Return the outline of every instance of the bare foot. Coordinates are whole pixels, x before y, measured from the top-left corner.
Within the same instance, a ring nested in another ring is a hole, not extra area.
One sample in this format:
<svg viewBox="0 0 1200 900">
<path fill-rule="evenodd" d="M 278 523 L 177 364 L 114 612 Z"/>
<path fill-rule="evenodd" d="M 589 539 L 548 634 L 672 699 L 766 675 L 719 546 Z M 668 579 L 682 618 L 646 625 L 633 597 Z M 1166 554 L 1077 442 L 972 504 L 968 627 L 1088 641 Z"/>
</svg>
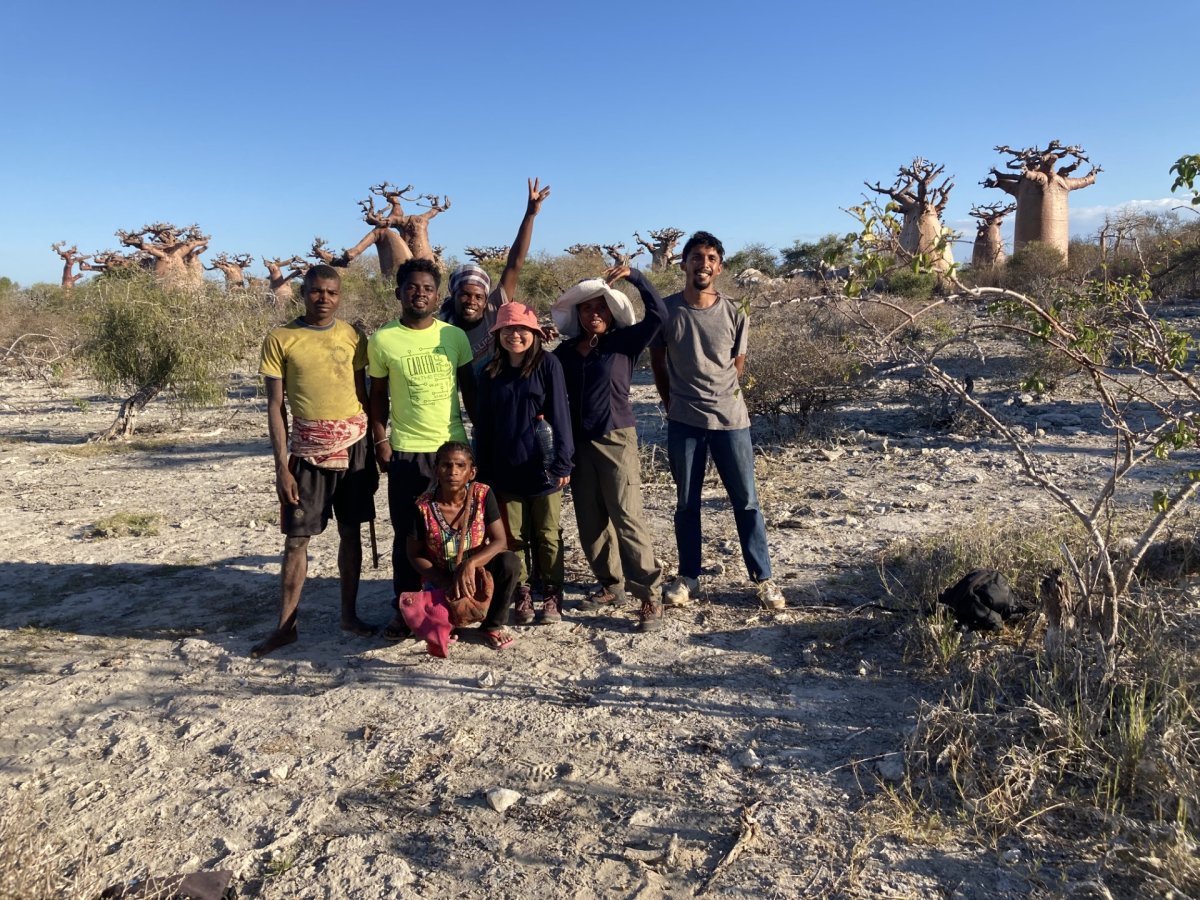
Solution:
<svg viewBox="0 0 1200 900">
<path fill-rule="evenodd" d="M 298 630 L 294 627 L 287 630 L 275 630 L 265 639 L 251 648 L 250 653 L 251 658 L 258 659 L 281 647 L 295 642 L 298 638 Z"/>
<path fill-rule="evenodd" d="M 356 617 L 350 620 L 342 620 L 341 625 L 341 629 L 361 637 L 372 637 L 379 631 L 375 626 L 369 625 Z"/>
</svg>

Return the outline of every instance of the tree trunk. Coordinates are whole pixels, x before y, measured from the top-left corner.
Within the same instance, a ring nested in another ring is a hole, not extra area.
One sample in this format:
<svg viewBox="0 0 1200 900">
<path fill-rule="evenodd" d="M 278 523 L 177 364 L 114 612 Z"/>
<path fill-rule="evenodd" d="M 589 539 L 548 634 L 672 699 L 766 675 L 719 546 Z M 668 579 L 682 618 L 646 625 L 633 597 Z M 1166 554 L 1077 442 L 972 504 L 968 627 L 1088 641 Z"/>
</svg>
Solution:
<svg viewBox="0 0 1200 900">
<path fill-rule="evenodd" d="M 1047 240 L 1042 234 L 1043 187 L 1028 178 L 1021 178 L 1016 194 L 1017 206 L 1014 223 L 1014 253 L 1028 242 Z"/>
<path fill-rule="evenodd" d="M 1002 264 L 1005 259 L 1005 251 L 999 223 L 985 225 L 978 229 L 976 238 L 973 247 L 971 264 L 973 268 L 994 268 Z"/>
<path fill-rule="evenodd" d="M 952 244 L 947 240 L 941 252 L 937 250 L 938 245 L 946 236 L 946 230 L 934 209 L 927 209 L 916 216 L 906 215 L 900 238 L 901 246 L 910 253 L 927 255 L 932 270 L 940 274 L 948 271 L 953 262 Z"/>
<path fill-rule="evenodd" d="M 435 257 L 428 235 L 429 220 L 423 216 L 407 216 L 399 229 L 403 240 L 411 252 L 412 257 L 434 261 Z"/>
<path fill-rule="evenodd" d="M 1039 225 L 1042 242 L 1059 250 L 1066 261 L 1069 247 L 1068 212 L 1068 201 L 1070 190 L 1059 177 L 1052 177 L 1042 190 L 1042 200 L 1039 212 Z"/>
<path fill-rule="evenodd" d="M 138 389 L 135 393 L 123 402 L 116 418 L 107 430 L 90 438 L 88 442 L 104 442 L 129 439 L 134 431 L 136 417 L 148 403 L 161 392 L 163 386 L 159 384 L 147 384 Z"/>
<path fill-rule="evenodd" d="M 286 281 L 270 289 L 273 296 L 276 310 L 281 311 L 285 311 L 293 302 L 295 298 L 294 290 L 290 281 Z"/>
<path fill-rule="evenodd" d="M 395 279 L 398 268 L 414 256 L 408 245 L 398 232 L 389 227 L 379 228 L 380 233 L 376 245 L 381 273 L 384 278 L 390 281 Z"/>
<path fill-rule="evenodd" d="M 155 258 L 153 266 L 153 272 L 156 279 L 165 286 L 173 287 L 186 286 L 192 282 L 192 275 L 182 259 L 172 254 Z"/>
</svg>

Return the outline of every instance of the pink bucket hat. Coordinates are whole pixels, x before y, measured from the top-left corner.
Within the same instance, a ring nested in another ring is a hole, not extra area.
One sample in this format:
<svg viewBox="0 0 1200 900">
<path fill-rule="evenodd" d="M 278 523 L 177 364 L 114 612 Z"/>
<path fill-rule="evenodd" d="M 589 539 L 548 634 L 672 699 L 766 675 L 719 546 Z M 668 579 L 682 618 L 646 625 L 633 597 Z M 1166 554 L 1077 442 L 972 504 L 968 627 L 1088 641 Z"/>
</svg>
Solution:
<svg viewBox="0 0 1200 900">
<path fill-rule="evenodd" d="M 544 341 L 548 338 L 539 323 L 536 312 L 530 307 L 518 302 L 511 302 L 500 306 L 494 326 L 490 330 L 493 334 L 505 327 L 518 326 L 523 326 L 537 333 Z"/>
</svg>

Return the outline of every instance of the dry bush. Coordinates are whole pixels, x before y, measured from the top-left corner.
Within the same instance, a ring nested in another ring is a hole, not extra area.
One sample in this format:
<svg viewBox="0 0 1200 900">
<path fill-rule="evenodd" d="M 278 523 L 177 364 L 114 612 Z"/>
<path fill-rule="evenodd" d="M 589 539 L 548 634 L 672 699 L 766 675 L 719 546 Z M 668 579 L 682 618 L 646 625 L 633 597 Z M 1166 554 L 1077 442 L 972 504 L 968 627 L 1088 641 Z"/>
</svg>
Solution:
<svg viewBox="0 0 1200 900">
<path fill-rule="evenodd" d="M 58 898 L 90 898 L 99 896 L 109 879 L 101 873 L 91 853 L 89 841 L 81 839 L 67 841 L 52 827 L 45 810 L 36 809 L 32 800 L 25 795 L 9 794 L 0 805 L 0 900 L 54 900 Z M 59 810 L 60 815 L 69 815 L 69 811 Z"/>
<path fill-rule="evenodd" d="M 1085 545 L 1082 530 L 1063 514 L 1031 524 L 1028 518 L 998 517 L 981 518 L 943 533 L 900 542 L 888 548 L 877 566 L 883 588 L 902 607 L 920 613 L 901 629 L 905 659 L 936 673 L 946 673 L 962 662 L 964 646 L 961 632 L 949 611 L 936 603 L 939 595 L 969 572 L 980 568 L 998 570 L 1008 581 L 1016 595 L 1028 605 L 1036 605 L 1040 578 L 1050 569 L 1061 564 L 1061 546 L 1065 544 L 1076 553 Z"/>
<path fill-rule="evenodd" d="M 1092 635 L 1051 654 L 1031 648 L 1027 626 L 1018 626 L 996 641 L 965 648 L 948 616 L 921 619 L 907 633 L 908 649 L 933 668 L 949 673 L 949 684 L 940 702 L 923 705 L 907 745 L 908 781 L 905 788 L 928 814 L 960 818 L 991 844 L 1009 838 L 1088 855 L 1099 839 L 1108 849 L 1098 862 L 1113 893 L 1126 895 L 1170 889 L 1191 896 L 1200 886 L 1200 865 L 1195 854 L 1200 834 L 1200 736 L 1197 726 L 1200 668 L 1195 649 L 1200 639 L 1200 605 L 1193 590 L 1156 590 L 1143 589 L 1126 602 L 1122 651 L 1111 671 L 1099 662 L 1104 652 Z M 1035 523 L 1015 519 L 994 525 L 981 524 L 898 547 L 887 555 L 880 569 L 893 594 L 917 609 L 928 609 L 939 592 L 971 568 L 986 567 L 1001 570 L 1024 599 L 1032 600 L 1037 579 L 1060 558 L 1058 546 L 1064 542 L 1081 552 L 1079 530 L 1061 519 Z"/>
<path fill-rule="evenodd" d="M 815 413 L 855 394 L 860 369 L 846 349 L 839 317 L 818 305 L 797 303 L 752 310 L 750 317 L 750 343 L 742 386 L 747 407 L 752 415 L 765 416 L 777 425 L 785 420 L 794 427 L 805 427 Z"/>
<path fill-rule="evenodd" d="M 393 281 L 385 278 L 375 271 L 351 267 L 342 274 L 342 295 L 338 311 L 338 317 L 352 324 L 364 334 L 370 334 L 400 314 L 400 306 L 395 294 L 395 285 Z"/>
<path fill-rule="evenodd" d="M 73 364 L 83 330 L 78 308 L 60 287 L 49 285 L 36 285 L 26 290 L 11 290 L 0 293 L 0 369 L 16 372 L 25 377 L 58 377 L 66 373 Z"/>
<path fill-rule="evenodd" d="M 1078 526 L 1061 513 L 1032 523 L 1028 517 L 993 515 L 936 535 L 919 537 L 893 545 L 886 551 L 880 564 L 881 577 L 888 592 L 907 608 L 928 612 L 934 609 L 939 594 L 973 569 L 993 569 L 1002 573 L 1018 595 L 1031 602 L 1036 598 L 1040 579 L 1050 567 L 1061 565 L 1061 546 L 1064 542 L 1076 553 L 1083 547 L 1083 536 Z"/>
</svg>

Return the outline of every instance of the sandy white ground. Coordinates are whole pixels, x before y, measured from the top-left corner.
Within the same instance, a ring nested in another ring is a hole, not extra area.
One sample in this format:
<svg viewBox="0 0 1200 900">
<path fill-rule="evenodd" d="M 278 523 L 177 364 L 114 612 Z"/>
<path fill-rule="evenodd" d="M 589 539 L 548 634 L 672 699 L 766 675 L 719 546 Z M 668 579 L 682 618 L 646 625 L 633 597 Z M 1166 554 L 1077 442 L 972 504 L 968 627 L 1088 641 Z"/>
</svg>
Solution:
<svg viewBox="0 0 1200 900">
<path fill-rule="evenodd" d="M 140 425 L 141 449 L 85 456 L 80 441 L 109 422 L 116 406 L 84 381 L 59 386 L 4 380 L 0 385 L 0 778 L 5 804 L 28 802 L 70 840 L 86 840 L 115 879 L 205 868 L 232 868 L 241 897 L 588 897 L 1025 896 L 1061 875 L 1005 862 L 1000 851 L 953 840 L 931 849 L 872 837 L 858 811 L 895 767 L 918 700 L 939 692 L 901 659 L 897 616 L 857 606 L 882 599 L 869 585 L 877 554 L 889 541 L 969 519 L 982 511 L 1036 509 L 1043 501 L 1021 482 L 1002 448 L 970 438 L 905 431 L 903 410 L 845 410 L 839 445 L 772 447 L 768 432 L 758 472 L 774 562 L 789 608 L 774 616 L 757 610 L 716 478 L 706 512 L 706 598 L 691 609 L 669 611 L 667 628 L 646 637 L 632 633 L 636 609 L 587 616 L 570 608 L 590 583 L 567 516 L 569 603 L 563 624 L 519 629 L 516 647 L 500 654 L 465 638 L 445 661 L 426 656 L 423 644 L 356 638 L 338 630 L 335 534 L 315 538 L 296 644 L 258 662 L 247 651 L 274 623 L 280 548 L 263 404 L 248 380 L 225 408 L 190 414 L 181 424 L 166 405 L 151 406 Z M 1047 439 L 1062 442 L 1060 471 L 1085 482 L 1104 466 L 1085 413 L 1059 404 Z M 660 558 L 673 567 L 672 488 L 659 455 L 644 495 Z M 89 526 L 117 511 L 157 512 L 165 522 L 158 536 L 91 539 Z M 385 568 L 365 573 L 359 612 L 370 622 L 388 618 L 387 515 L 378 527 Z M 718 866 L 741 834 L 740 814 L 755 803 L 760 835 L 729 866 Z M 637 392 L 643 435 L 661 441 L 662 421 L 644 383 Z M 504 814 L 493 810 L 484 795 L 499 786 L 522 794 Z"/>
</svg>

